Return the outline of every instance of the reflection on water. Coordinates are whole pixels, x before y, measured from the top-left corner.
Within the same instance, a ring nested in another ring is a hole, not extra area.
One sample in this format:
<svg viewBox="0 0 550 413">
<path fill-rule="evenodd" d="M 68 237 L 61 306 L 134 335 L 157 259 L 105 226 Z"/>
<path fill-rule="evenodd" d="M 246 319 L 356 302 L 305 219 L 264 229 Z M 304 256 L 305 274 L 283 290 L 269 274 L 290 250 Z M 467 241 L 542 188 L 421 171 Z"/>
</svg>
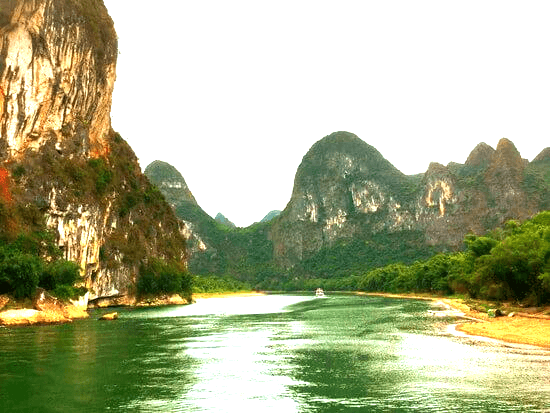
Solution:
<svg viewBox="0 0 550 413">
<path fill-rule="evenodd" d="M 312 299 L 311 297 L 289 296 L 268 296 L 266 297 L 243 297 L 201 300 L 195 305 L 180 309 L 182 315 L 195 316 L 196 322 L 193 326 L 198 334 L 186 341 L 186 353 L 201 363 L 197 371 L 197 381 L 188 390 L 184 396 L 181 405 L 184 411 L 242 411 L 244 401 L 247 411 L 297 412 L 299 406 L 292 396 L 289 385 L 298 383 L 289 376 L 289 361 L 291 349 L 306 343 L 300 336 L 303 330 L 302 322 L 284 317 L 290 305 Z"/>
<path fill-rule="evenodd" d="M 469 412 L 540 412 L 550 408 L 550 356 L 547 351 L 511 348 L 495 343 L 478 343 L 448 334 L 446 327 L 453 319 L 434 318 L 428 314 L 429 303 L 376 297 L 335 296 L 324 299 L 300 296 L 265 296 L 202 300 L 191 306 L 120 310 L 121 318 L 115 322 L 97 322 L 98 311 L 91 318 L 68 325 L 0 330 L 0 412 L 31 411 L 61 412 L 84 411 L 239 412 L 248 411 L 309 412 L 355 411 L 376 412 L 398 411 Z"/>
</svg>

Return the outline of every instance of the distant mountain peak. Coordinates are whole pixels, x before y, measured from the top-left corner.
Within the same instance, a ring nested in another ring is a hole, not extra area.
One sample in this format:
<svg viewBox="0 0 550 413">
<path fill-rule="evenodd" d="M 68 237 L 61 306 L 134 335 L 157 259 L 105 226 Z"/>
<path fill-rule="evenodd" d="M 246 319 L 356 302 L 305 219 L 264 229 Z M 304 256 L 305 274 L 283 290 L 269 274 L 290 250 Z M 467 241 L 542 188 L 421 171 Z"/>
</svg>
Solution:
<svg viewBox="0 0 550 413">
<path fill-rule="evenodd" d="M 498 154 L 504 154 L 512 158 L 520 158 L 521 160 L 521 156 L 514 143 L 506 138 L 502 138 L 498 143 L 496 150 L 497 155 Z"/>
<path fill-rule="evenodd" d="M 475 166 L 488 165 L 490 162 L 495 151 L 491 146 L 483 142 L 478 144 L 470 154 L 465 163 L 466 165 L 471 166 Z"/>
<path fill-rule="evenodd" d="M 447 172 L 448 168 L 442 164 L 437 162 L 431 162 L 426 173 L 428 175 L 432 174 L 437 173 Z"/>
<path fill-rule="evenodd" d="M 196 205 L 197 203 L 180 172 L 173 166 L 168 163 L 159 160 L 155 160 L 145 168 L 144 173 L 154 185 L 158 187 L 164 194 L 166 199 L 170 204 L 174 205 L 182 201 L 189 202 Z"/>
<path fill-rule="evenodd" d="M 491 162 L 491 169 L 498 173 L 509 170 L 513 171 L 516 175 L 516 179 L 520 179 L 519 171 L 522 171 L 528 162 L 522 158 L 515 145 L 509 140 L 503 137 L 499 142 Z"/>
<path fill-rule="evenodd" d="M 313 179 L 320 184 L 325 178 L 331 181 L 338 180 L 345 180 L 353 176 L 360 176 L 364 178 L 387 182 L 396 182 L 405 176 L 388 161 L 384 158 L 380 152 L 352 133 L 339 130 L 325 137 L 314 144 L 303 158 L 295 176 L 295 191 Z"/>
<path fill-rule="evenodd" d="M 274 211 L 270 211 L 260 222 L 268 222 L 270 221 L 281 214 L 281 211 L 279 210 L 272 210 Z"/>
<path fill-rule="evenodd" d="M 550 147 L 547 147 L 532 160 L 535 161 L 542 161 L 550 159 Z"/>
<path fill-rule="evenodd" d="M 218 213 L 215 218 L 215 222 L 216 221 L 221 224 L 225 225 L 231 228 L 236 228 L 236 225 L 227 218 L 221 213 Z"/>
<path fill-rule="evenodd" d="M 304 156 L 303 160 L 311 160 L 315 159 L 321 161 L 331 157 L 335 152 L 342 155 L 355 156 L 359 155 L 369 162 L 378 163 L 382 161 L 384 167 L 394 168 L 389 161 L 385 160 L 378 150 L 359 138 L 358 136 L 352 133 L 343 131 L 339 131 L 331 134 L 316 142 Z M 331 167 L 330 162 L 327 166 Z"/>
</svg>

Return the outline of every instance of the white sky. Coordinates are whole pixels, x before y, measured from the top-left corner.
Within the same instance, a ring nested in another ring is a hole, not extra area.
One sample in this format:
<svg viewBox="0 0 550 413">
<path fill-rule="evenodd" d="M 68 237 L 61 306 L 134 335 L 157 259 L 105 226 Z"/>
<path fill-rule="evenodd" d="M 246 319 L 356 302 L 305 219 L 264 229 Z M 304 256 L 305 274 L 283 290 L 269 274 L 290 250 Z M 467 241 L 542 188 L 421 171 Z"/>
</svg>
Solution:
<svg viewBox="0 0 550 413">
<path fill-rule="evenodd" d="M 213 217 L 220 212 L 240 227 L 260 220 L 272 209 L 283 209 L 290 198 L 295 172 L 308 149 L 318 140 L 335 131 L 351 131 L 381 152 L 393 165 L 406 174 L 425 173 L 431 161 L 463 163 L 477 144 L 483 141 L 495 148 L 502 136 L 512 140 L 524 158 L 531 160 L 550 144 L 550 1 L 463 1 L 273 0 L 105 0 L 119 37 L 119 55 L 112 111 L 112 125 L 133 147 L 143 168 L 156 159 L 170 163 L 180 171 L 200 206 Z"/>
</svg>

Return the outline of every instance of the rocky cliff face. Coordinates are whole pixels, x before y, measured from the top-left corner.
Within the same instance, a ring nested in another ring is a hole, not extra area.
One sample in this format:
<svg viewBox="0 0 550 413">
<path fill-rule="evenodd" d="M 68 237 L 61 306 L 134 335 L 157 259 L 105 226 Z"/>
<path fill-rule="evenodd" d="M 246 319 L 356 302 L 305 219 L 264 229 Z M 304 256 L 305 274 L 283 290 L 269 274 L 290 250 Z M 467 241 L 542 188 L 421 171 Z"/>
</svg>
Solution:
<svg viewBox="0 0 550 413">
<path fill-rule="evenodd" d="M 416 247 L 438 246 L 444 249 L 456 249 L 461 245 L 464 235 L 470 231 L 480 233 L 493 228 L 509 219 L 525 219 L 549 206 L 550 178 L 544 168 L 550 166 L 544 152 L 530 164 L 520 156 L 513 143 L 503 138 L 495 149 L 481 143 L 473 151 L 465 163 L 444 165 L 432 163 L 424 175 L 405 176 L 391 165 L 373 148 L 351 133 L 336 132 L 316 143 L 304 157 L 296 175 L 292 197 L 285 210 L 274 222 L 271 233 L 277 264 L 288 267 L 311 257 L 321 249 L 344 239 L 359 239 L 369 242 L 382 235 L 396 234 L 408 239 L 412 233 L 420 234 Z"/>
<path fill-rule="evenodd" d="M 185 244 L 182 227 L 158 190 L 152 187 L 141 173 L 135 155 L 122 138 L 111 129 L 110 112 L 117 53 L 117 39 L 112 22 L 101 0 L 0 0 L 0 187 L 1 218 L 6 224 L 2 229 L 2 236 L 12 236 L 19 231 L 39 230 L 44 223 L 56 233 L 58 245 L 66 258 L 78 262 L 92 298 L 108 296 L 131 296 L 135 290 L 135 282 L 140 263 L 152 256 L 181 260 L 185 260 Z"/>
<path fill-rule="evenodd" d="M 296 174 L 292 196 L 285 210 L 273 221 L 272 236 L 275 256 L 279 264 L 289 266 L 311 256 L 323 246 L 331 246 L 337 239 L 363 237 L 368 232 L 404 225 L 404 221 L 408 221 L 408 208 L 403 208 L 410 199 L 407 186 L 410 180 L 385 160 L 377 150 L 350 133 L 340 132 L 331 135 L 316 143 L 304 157 Z"/>
<path fill-rule="evenodd" d="M 114 85 L 117 50 L 117 40 L 112 21 L 101 1 L 53 0 L 25 0 L 17 1 L 1 0 L 0 5 L 2 25 L 0 37 L 0 128 L 3 138 L 0 156 L 12 159 L 23 155 L 27 148 L 38 149 L 48 141 L 53 141 L 59 151 L 97 156 L 105 154 L 108 150 L 107 137 L 110 131 L 110 118 L 111 98 Z"/>
</svg>

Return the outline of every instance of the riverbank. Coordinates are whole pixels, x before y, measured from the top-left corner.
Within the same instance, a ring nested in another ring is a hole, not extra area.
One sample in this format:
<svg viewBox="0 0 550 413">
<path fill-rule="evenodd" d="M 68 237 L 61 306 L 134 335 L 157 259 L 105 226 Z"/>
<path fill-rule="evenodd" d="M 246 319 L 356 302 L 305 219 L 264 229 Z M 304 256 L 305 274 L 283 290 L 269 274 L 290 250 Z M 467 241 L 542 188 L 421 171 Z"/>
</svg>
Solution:
<svg viewBox="0 0 550 413">
<path fill-rule="evenodd" d="M 240 297 L 244 297 L 263 296 L 268 294 L 263 292 L 251 291 L 239 291 L 237 292 L 230 292 L 208 293 L 193 293 L 192 297 L 194 301 L 199 300 L 211 298 L 217 298 Z"/>
<path fill-rule="evenodd" d="M 196 301 L 211 298 L 242 297 L 267 295 L 267 293 L 251 291 L 239 291 L 237 292 L 207 293 L 199 293 L 193 294 L 191 302 L 177 294 L 160 296 L 145 297 L 138 300 L 134 298 L 122 297 L 114 299 L 108 299 L 92 305 L 76 306 L 69 303 L 63 303 L 45 293 L 41 301 L 37 298 L 32 301 L 22 302 L 12 302 L 7 306 L 10 299 L 5 296 L 0 296 L 0 326 L 24 326 L 69 323 L 75 319 L 88 318 L 89 316 L 87 309 L 94 308 L 121 307 L 141 307 L 190 304 Z"/>
<path fill-rule="evenodd" d="M 101 301 L 90 302 L 87 298 L 75 301 L 64 302 L 52 296 L 44 290 L 39 288 L 32 300 L 28 299 L 18 301 L 4 295 L 0 296 L 0 326 L 22 326 L 56 324 L 69 323 L 76 319 L 89 318 L 88 310 L 95 308 L 120 307 L 146 307 L 170 305 L 181 305 L 190 304 L 189 300 L 182 297 L 178 294 L 142 297 L 138 300 L 134 297 L 123 296 L 114 298 L 108 297 Z"/>
<path fill-rule="evenodd" d="M 508 315 L 491 318 L 486 311 L 477 310 L 462 299 L 441 297 L 427 295 L 371 293 L 359 293 L 360 295 L 379 296 L 394 298 L 429 300 L 447 307 L 451 311 L 448 315 L 455 315 L 470 320 L 466 322 L 457 324 L 455 330 L 471 336 L 479 336 L 511 343 L 531 345 L 550 349 L 550 316 L 546 315 L 548 309 L 537 309 L 537 313 L 519 312 L 512 311 Z M 479 301 L 478 306 L 482 306 Z"/>
<path fill-rule="evenodd" d="M 51 324 L 58 324 L 71 322 L 75 319 L 88 318 L 89 316 L 85 306 L 76 305 L 71 303 L 64 303 L 53 297 L 43 290 L 39 289 L 32 303 L 32 308 L 25 308 L 26 303 L 21 304 L 16 302 L 10 304 L 15 308 L 6 308 L 11 299 L 5 296 L 0 296 L 0 302 L 2 311 L 0 311 L 0 325 L 7 326 L 21 326 Z"/>
</svg>

